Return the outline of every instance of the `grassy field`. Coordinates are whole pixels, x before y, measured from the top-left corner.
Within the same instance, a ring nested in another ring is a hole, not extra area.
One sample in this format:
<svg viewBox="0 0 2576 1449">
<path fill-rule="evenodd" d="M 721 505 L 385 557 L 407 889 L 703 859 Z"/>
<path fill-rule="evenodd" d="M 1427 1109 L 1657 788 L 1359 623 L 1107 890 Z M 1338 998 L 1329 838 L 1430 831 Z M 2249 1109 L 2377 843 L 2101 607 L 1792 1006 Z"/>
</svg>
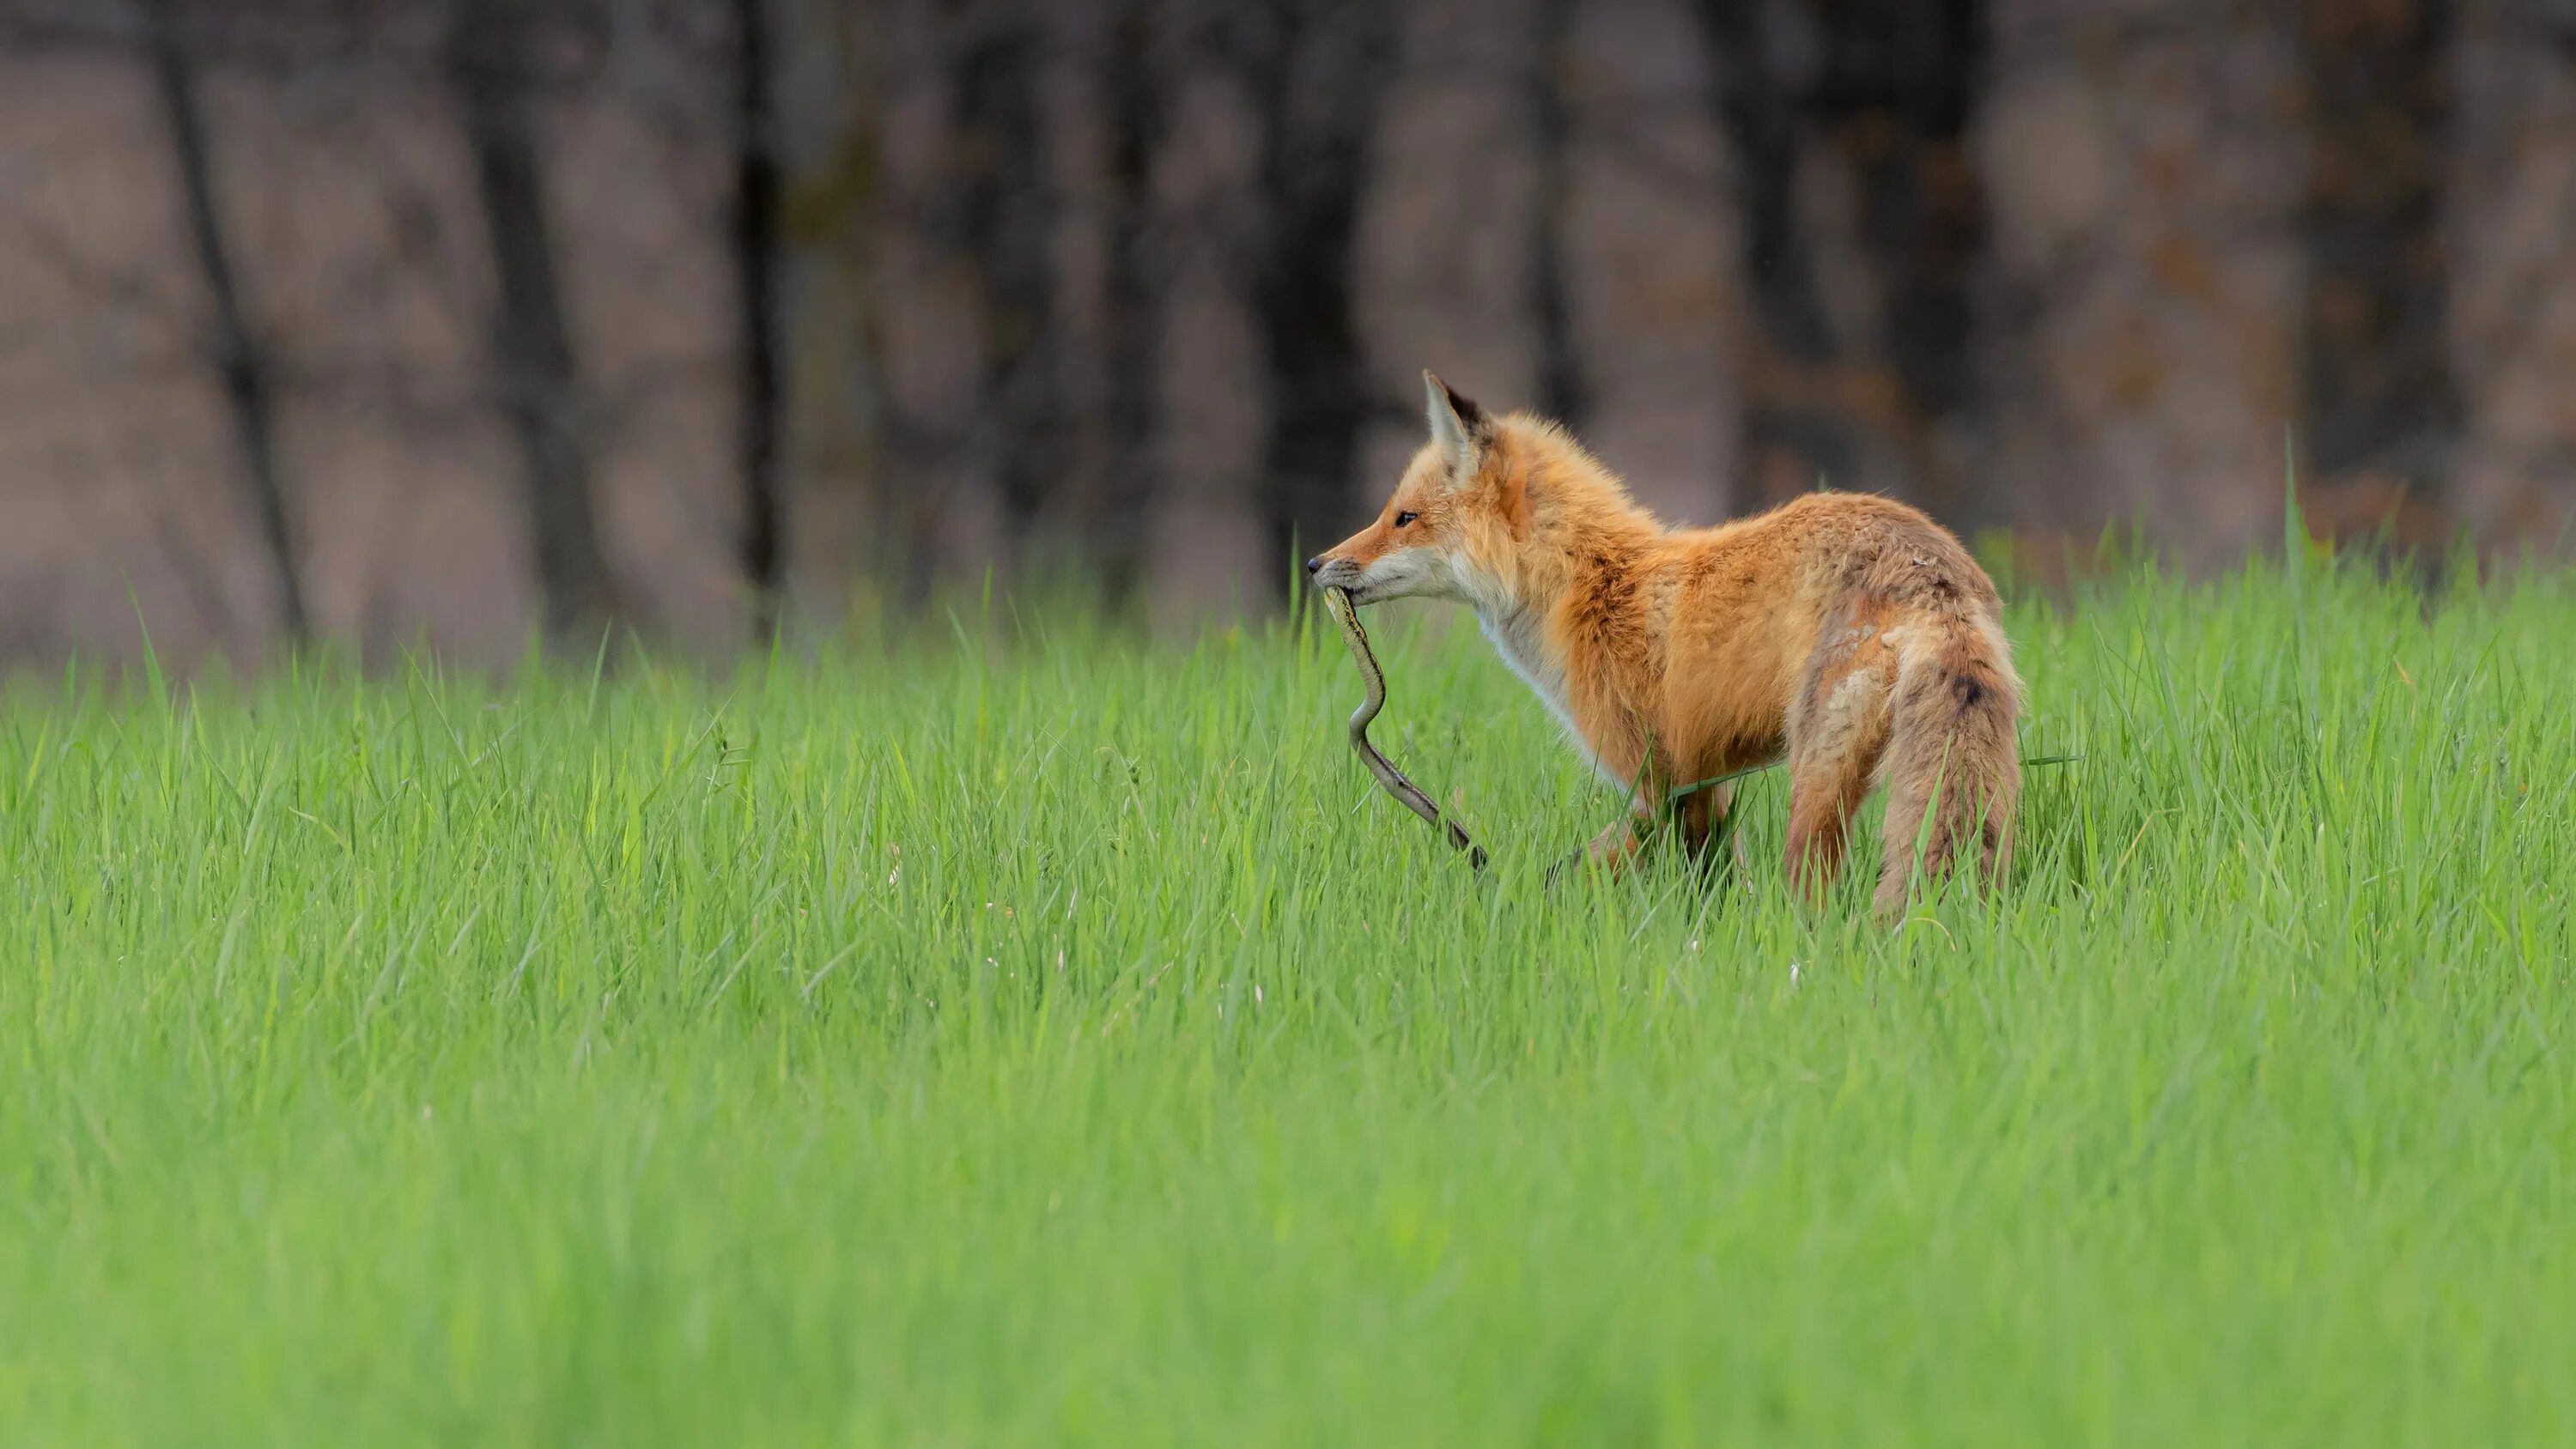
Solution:
<svg viewBox="0 0 2576 1449">
<path fill-rule="evenodd" d="M 1662 857 L 1640 877 L 1540 894 L 1537 872 L 1616 809 L 1472 632 L 1380 615 L 1393 698 L 1377 738 L 1495 849 L 1481 879 L 1372 787 L 1340 736 L 1359 683 L 1330 629 L 1214 635 L 1189 652 L 1135 642 L 1067 615 L 964 614 L 947 633 L 720 676 L 576 662 L 512 683 L 307 669 L 244 686 L 15 681 L 0 712 L 0 1438 L 46 1443 L 1435 1442 L 2568 1442 L 2576 1433 L 2576 934 L 2576 578 L 2537 576 L 2422 595 L 2309 562 L 2190 587 L 2143 577 L 2011 621 L 2032 698 L 2024 752 L 2083 758 L 2032 774 L 2014 878 L 1999 896 L 1937 901 L 1891 936 L 1869 928 L 1862 881 L 1820 915 L 1783 891 L 1777 773 L 1746 789 L 1750 870 L 1709 890 Z"/>
</svg>

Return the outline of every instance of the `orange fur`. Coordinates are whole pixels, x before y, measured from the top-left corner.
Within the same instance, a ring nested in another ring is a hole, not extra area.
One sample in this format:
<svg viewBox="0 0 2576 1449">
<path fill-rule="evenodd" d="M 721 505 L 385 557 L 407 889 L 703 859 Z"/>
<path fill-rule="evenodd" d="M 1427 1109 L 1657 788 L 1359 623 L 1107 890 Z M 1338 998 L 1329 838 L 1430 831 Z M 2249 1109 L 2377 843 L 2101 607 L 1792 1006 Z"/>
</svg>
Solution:
<svg viewBox="0 0 2576 1449">
<path fill-rule="evenodd" d="M 1592 860 L 1613 868 L 1632 857 L 1673 787 L 1786 757 L 1792 774 L 1787 869 L 1802 888 L 1819 894 L 1839 870 L 1852 817 L 1874 784 L 1889 788 L 1876 908 L 1883 919 L 1901 913 L 1916 883 L 1943 873 L 1967 849 L 1990 877 L 2008 861 L 2019 786 L 2015 723 L 2021 697 L 1991 580 L 1953 536 L 1916 509 L 1878 496 L 1816 493 L 1714 529 L 1669 530 L 1631 501 L 1620 481 L 1555 424 L 1525 414 L 1491 417 L 1425 373 L 1432 435 L 1373 524 L 1308 564 L 1319 583 L 1347 587 L 1358 604 L 1405 596 L 1445 597 L 1469 605 L 1505 660 L 1543 697 L 1605 777 L 1633 791 L 1630 814 L 1589 845 Z M 1725 818 L 1727 793 L 1718 786 L 1684 798 L 1671 814 L 1696 852 Z"/>
</svg>

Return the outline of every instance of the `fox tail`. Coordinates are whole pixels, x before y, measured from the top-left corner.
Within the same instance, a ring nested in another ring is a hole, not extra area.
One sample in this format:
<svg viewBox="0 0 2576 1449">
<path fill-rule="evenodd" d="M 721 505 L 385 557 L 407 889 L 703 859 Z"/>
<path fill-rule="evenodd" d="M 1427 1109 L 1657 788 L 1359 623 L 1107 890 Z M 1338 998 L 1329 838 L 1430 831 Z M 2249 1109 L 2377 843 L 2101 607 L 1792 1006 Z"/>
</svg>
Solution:
<svg viewBox="0 0 2576 1449">
<path fill-rule="evenodd" d="M 1891 735 L 1883 768 L 1888 787 L 1881 874 L 1873 905 L 1882 920 L 1902 914 L 1916 881 L 1935 881 L 1952 870 L 1964 849 L 1974 848 L 1981 874 L 1991 881 L 2008 865 L 2021 785 L 2015 725 L 2021 690 L 2002 631 L 1986 618 L 1948 616 L 1927 621 L 1901 651 L 1891 702 Z"/>
</svg>

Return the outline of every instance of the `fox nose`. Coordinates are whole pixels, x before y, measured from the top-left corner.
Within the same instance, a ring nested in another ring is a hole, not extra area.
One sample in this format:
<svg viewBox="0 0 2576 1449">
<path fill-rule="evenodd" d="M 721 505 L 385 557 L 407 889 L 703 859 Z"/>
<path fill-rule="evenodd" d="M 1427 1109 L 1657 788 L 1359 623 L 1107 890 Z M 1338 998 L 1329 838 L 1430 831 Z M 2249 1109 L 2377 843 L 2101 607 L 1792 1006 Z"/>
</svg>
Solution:
<svg viewBox="0 0 2576 1449">
<path fill-rule="evenodd" d="M 1305 570 L 1310 576 L 1319 572 L 1323 564 L 1322 557 L 1311 557 L 1305 561 Z"/>
</svg>

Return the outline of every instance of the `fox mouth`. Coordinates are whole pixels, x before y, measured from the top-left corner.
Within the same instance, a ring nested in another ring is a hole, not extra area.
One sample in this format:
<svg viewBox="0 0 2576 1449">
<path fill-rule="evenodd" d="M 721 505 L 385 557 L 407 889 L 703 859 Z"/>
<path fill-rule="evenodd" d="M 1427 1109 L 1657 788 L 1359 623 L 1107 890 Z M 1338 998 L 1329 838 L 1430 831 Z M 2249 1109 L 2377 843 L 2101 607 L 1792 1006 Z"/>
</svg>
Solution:
<svg viewBox="0 0 2576 1449">
<path fill-rule="evenodd" d="M 1339 588 L 1349 594 L 1354 604 L 1365 602 L 1368 591 L 1359 570 L 1343 562 L 1336 561 L 1328 564 L 1314 576 L 1314 582 L 1317 588 Z"/>
</svg>

